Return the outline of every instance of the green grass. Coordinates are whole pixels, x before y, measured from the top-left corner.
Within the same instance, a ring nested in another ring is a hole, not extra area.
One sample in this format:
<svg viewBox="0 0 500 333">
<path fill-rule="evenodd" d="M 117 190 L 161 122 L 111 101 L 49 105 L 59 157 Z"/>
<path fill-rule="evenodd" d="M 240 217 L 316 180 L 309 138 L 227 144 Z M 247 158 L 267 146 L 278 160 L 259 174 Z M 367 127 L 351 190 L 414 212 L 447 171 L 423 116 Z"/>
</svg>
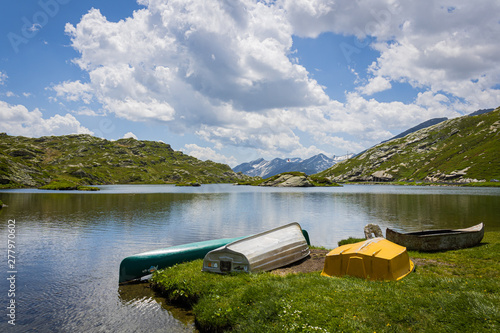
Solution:
<svg viewBox="0 0 500 333">
<path fill-rule="evenodd" d="M 431 332 L 491 332 L 500 330 L 500 283 L 498 276 L 500 269 L 500 232 L 487 232 L 481 246 L 468 249 L 429 254 L 410 252 L 410 257 L 417 262 L 417 270 L 398 282 L 377 282 L 348 277 L 342 278 L 321 277 L 319 272 L 296 274 L 281 277 L 269 273 L 228 275 L 224 276 L 201 272 L 202 260 L 181 264 L 155 273 L 153 287 L 167 297 L 170 302 L 192 308 L 198 329 L 203 332 Z"/>
<path fill-rule="evenodd" d="M 364 238 L 356 238 L 350 237 L 347 239 L 345 239 L 338 242 L 338 246 L 342 246 L 347 244 L 351 244 L 367 240 Z"/>
<path fill-rule="evenodd" d="M 55 179 L 48 184 L 43 186 L 39 187 L 39 189 L 44 190 L 69 190 L 90 191 L 97 191 L 101 190 L 97 187 L 80 185 L 77 183 L 67 179 Z"/>
</svg>

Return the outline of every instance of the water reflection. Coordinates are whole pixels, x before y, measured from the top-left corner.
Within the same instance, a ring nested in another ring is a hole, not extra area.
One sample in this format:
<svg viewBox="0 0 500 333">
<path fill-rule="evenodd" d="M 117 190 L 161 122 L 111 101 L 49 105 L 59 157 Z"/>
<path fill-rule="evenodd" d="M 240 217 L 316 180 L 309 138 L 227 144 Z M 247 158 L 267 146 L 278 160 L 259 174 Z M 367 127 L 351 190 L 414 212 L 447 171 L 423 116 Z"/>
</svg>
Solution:
<svg viewBox="0 0 500 333">
<path fill-rule="evenodd" d="M 118 289 L 120 300 L 124 306 L 135 308 L 142 313 L 145 314 L 152 311 L 158 311 L 158 305 L 169 313 L 171 316 L 184 325 L 185 328 L 191 331 L 196 331 L 194 324 L 194 317 L 191 311 L 169 305 L 164 298 L 160 297 L 152 291 L 148 283 L 138 283 L 136 284 L 121 285 Z"/>
<path fill-rule="evenodd" d="M 250 235 L 294 221 L 298 222 L 309 232 L 312 244 L 332 248 L 336 247 L 338 241 L 349 236 L 362 237 L 364 224 L 377 223 L 384 229 L 389 226 L 402 231 L 411 231 L 430 228 L 460 228 L 484 222 L 487 230 L 499 230 L 498 209 L 500 202 L 500 189 L 411 188 L 384 186 L 346 186 L 342 188 L 274 189 L 225 185 L 203 186 L 198 188 L 176 188 L 172 186 L 109 186 L 96 193 L 71 193 L 32 191 L 0 191 L 0 199 L 10 206 L 0 211 L 0 231 L 3 240 L 0 244 L 0 251 L 6 253 L 7 220 L 15 218 L 18 274 L 16 302 L 20 304 L 16 332 L 33 331 L 160 331 L 183 332 L 194 330 L 188 314 L 174 311 L 142 285 L 118 287 L 118 273 L 120 261 L 127 256 L 149 250 L 203 240 Z M 7 290 L 7 280 L 1 278 L 0 289 Z M 6 331 L 6 321 L 1 321 L 0 331 Z"/>
</svg>

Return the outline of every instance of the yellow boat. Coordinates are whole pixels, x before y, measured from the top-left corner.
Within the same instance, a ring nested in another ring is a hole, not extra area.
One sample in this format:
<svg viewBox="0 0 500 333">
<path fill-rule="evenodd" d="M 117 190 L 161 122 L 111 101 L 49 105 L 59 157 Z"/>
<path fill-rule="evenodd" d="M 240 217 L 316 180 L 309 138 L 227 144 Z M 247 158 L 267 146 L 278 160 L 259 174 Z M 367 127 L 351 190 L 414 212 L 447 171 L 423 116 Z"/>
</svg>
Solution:
<svg viewBox="0 0 500 333">
<path fill-rule="evenodd" d="M 414 264 L 409 258 L 406 248 L 391 242 L 383 238 L 373 238 L 362 242 L 344 245 L 337 248 L 328 253 L 325 259 L 324 268 L 321 275 L 330 277 L 335 276 L 340 277 L 346 275 L 358 277 L 371 280 L 400 280 L 414 270 Z"/>
</svg>

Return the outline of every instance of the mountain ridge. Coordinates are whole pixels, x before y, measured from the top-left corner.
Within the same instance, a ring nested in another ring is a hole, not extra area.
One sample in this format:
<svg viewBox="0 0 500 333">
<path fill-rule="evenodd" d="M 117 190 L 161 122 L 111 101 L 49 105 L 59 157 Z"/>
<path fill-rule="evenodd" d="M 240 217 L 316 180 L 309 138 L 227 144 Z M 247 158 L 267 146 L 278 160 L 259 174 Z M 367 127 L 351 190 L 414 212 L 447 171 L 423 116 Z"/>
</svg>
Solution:
<svg viewBox="0 0 500 333">
<path fill-rule="evenodd" d="M 233 171 L 240 172 L 249 176 L 260 177 L 265 179 L 286 172 L 303 172 L 310 175 L 320 172 L 330 167 L 340 161 L 350 157 L 351 154 L 330 158 L 323 154 L 318 154 L 304 160 L 299 158 L 275 158 L 269 161 L 262 158 L 241 164 L 233 168 Z"/>
<path fill-rule="evenodd" d="M 204 183 L 233 183 L 249 177 L 242 174 L 235 174 L 228 165 L 207 161 L 202 161 L 178 151 L 174 151 L 171 146 L 163 142 L 140 140 L 129 138 L 112 141 L 91 136 L 86 134 L 58 136 L 48 136 L 37 138 L 31 138 L 19 136 L 12 136 L 0 132 L 0 187 L 6 188 L 15 187 L 40 187 L 56 180 L 62 180 L 81 185 L 120 184 L 148 183 L 153 184 Z"/>
<path fill-rule="evenodd" d="M 497 181 L 500 177 L 500 107 L 492 111 L 469 115 L 447 120 L 396 139 L 381 143 L 346 161 L 335 165 L 324 171 L 317 176 L 326 177 L 336 182 L 395 181 L 454 182 L 461 183 Z"/>
</svg>

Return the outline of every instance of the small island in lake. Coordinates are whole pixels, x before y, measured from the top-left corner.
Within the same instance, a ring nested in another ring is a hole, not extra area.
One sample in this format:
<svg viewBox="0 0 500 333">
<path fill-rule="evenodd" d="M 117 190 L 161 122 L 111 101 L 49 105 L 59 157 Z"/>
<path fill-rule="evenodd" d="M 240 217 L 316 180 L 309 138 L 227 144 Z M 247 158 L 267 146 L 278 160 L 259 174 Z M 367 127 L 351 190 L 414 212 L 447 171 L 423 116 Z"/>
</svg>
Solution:
<svg viewBox="0 0 500 333">
<path fill-rule="evenodd" d="M 324 177 L 320 177 L 313 175 L 309 176 L 302 172 L 285 172 L 265 179 L 261 179 L 251 182 L 241 182 L 237 185 L 251 185 L 255 186 L 278 187 L 304 187 L 327 186 L 342 186 Z"/>
</svg>

